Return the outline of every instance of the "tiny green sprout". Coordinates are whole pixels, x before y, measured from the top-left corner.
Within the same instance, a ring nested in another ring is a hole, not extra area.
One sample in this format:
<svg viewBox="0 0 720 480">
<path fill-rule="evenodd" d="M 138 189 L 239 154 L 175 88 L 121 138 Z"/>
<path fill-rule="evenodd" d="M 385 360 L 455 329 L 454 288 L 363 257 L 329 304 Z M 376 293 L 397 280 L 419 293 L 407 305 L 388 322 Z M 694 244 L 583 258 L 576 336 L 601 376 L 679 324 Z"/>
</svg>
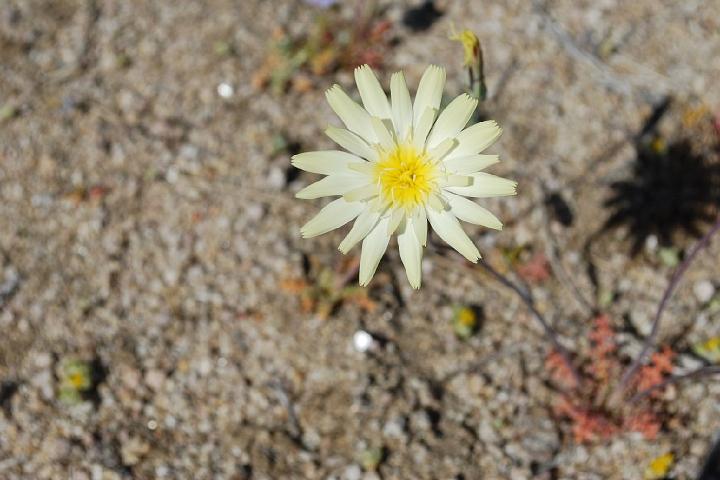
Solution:
<svg viewBox="0 0 720 480">
<path fill-rule="evenodd" d="M 82 401 L 82 394 L 90 389 L 92 385 L 92 374 L 90 366 L 87 362 L 74 359 L 70 359 L 63 362 L 59 370 L 59 378 L 60 382 L 59 393 L 59 399 L 65 403 L 72 404 L 78 403 Z"/>
<path fill-rule="evenodd" d="M 367 449 L 360 453 L 359 462 L 365 471 L 372 471 L 376 470 L 383 458 L 384 454 L 384 449 L 381 447 L 372 447 Z"/>
<path fill-rule="evenodd" d="M 130 66 L 132 62 L 132 58 L 128 55 L 124 53 L 119 53 L 115 58 L 115 63 L 118 69 L 124 69 Z"/>
<path fill-rule="evenodd" d="M 233 53 L 233 47 L 229 42 L 220 40 L 222 41 L 216 41 L 213 46 L 214 51 L 216 55 L 221 56 L 225 56 L 229 55 Z"/>
<path fill-rule="evenodd" d="M 614 291 L 607 289 L 601 289 L 598 294 L 598 305 L 603 308 L 606 308 L 611 305 L 614 300 L 615 296 Z"/>
<path fill-rule="evenodd" d="M 477 331 L 478 325 L 477 311 L 471 307 L 465 306 L 458 306 L 454 308 L 453 321 L 453 328 L 457 336 L 462 339 L 466 339 L 472 336 Z"/>
<path fill-rule="evenodd" d="M 8 120 L 12 118 L 17 114 L 17 110 L 13 105 L 7 104 L 6 105 L 0 106 L 0 121 Z"/>
<path fill-rule="evenodd" d="M 680 262 L 678 249 L 673 247 L 666 247 L 659 249 L 658 254 L 661 262 L 666 266 L 671 268 L 677 266 Z"/>
<path fill-rule="evenodd" d="M 599 57 L 604 60 L 608 60 L 612 56 L 617 53 L 620 49 L 622 39 L 619 39 L 617 33 L 611 30 L 599 43 L 596 49 L 596 52 Z"/>
<path fill-rule="evenodd" d="M 272 150 L 272 156 L 283 152 L 287 150 L 289 144 L 286 138 L 280 133 L 277 133 L 272 136 L 271 142 Z"/>
<path fill-rule="evenodd" d="M 519 263 L 521 255 L 527 250 L 526 245 L 518 245 L 513 247 L 505 247 L 501 249 L 502 254 L 505 259 L 509 265 L 514 267 Z"/>
<path fill-rule="evenodd" d="M 720 311 L 720 294 L 716 294 L 710 301 L 707 307 L 707 310 L 712 314 Z"/>
</svg>

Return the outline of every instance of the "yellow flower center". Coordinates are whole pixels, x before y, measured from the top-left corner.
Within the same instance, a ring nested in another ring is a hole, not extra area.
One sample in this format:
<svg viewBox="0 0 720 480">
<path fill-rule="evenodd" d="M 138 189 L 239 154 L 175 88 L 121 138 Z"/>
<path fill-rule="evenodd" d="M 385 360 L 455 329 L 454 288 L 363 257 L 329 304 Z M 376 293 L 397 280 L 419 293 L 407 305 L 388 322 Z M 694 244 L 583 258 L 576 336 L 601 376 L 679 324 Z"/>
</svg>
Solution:
<svg viewBox="0 0 720 480">
<path fill-rule="evenodd" d="M 398 144 L 390 150 L 382 152 L 380 158 L 375 167 L 375 174 L 384 202 L 391 204 L 395 207 L 401 207 L 411 211 L 417 205 L 425 204 L 430 194 L 436 189 L 436 180 L 439 172 L 436 164 L 426 152 L 417 150 L 412 144 Z"/>
</svg>

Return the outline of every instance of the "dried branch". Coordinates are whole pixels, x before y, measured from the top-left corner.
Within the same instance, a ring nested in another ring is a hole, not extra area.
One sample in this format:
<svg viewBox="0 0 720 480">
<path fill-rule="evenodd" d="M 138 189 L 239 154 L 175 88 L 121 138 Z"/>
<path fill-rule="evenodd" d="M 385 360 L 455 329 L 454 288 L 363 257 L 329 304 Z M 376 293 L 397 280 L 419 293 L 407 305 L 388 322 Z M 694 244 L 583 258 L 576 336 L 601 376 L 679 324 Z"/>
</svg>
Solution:
<svg viewBox="0 0 720 480">
<path fill-rule="evenodd" d="M 581 376 L 571 362 L 569 353 L 561 344 L 555 331 L 549 324 L 535 306 L 533 301 L 529 294 L 523 290 L 483 260 L 480 260 L 479 264 L 503 285 L 513 290 L 523 301 L 529 310 L 542 326 L 545 334 L 566 365 L 568 369 L 572 374 L 576 385 L 580 385 L 581 381 Z"/>
<path fill-rule="evenodd" d="M 700 251 L 704 249 L 709 243 L 712 236 L 720 230 L 720 214 L 712 227 L 695 245 L 673 274 L 660 302 L 652 324 L 651 332 L 646 338 L 641 351 L 628 368 L 623 375 L 619 383 L 613 396 L 618 396 L 623 394 L 628 387 L 631 380 L 651 349 L 655 346 L 656 339 L 659 329 L 661 318 L 667 304 L 683 276 Z"/>
<path fill-rule="evenodd" d="M 690 372 L 683 374 L 670 376 L 661 382 L 637 393 L 630 400 L 631 404 L 638 402 L 652 393 L 658 390 L 660 390 L 671 384 L 677 383 L 689 379 L 712 375 L 720 375 L 720 366 L 704 366 Z"/>
</svg>

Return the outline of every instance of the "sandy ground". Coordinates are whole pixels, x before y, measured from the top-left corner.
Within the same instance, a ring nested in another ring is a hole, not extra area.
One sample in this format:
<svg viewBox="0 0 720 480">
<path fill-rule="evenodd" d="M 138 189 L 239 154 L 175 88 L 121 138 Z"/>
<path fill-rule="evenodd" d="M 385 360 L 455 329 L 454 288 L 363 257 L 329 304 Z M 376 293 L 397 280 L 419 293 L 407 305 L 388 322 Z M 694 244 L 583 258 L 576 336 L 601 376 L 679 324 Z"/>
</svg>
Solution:
<svg viewBox="0 0 720 480">
<path fill-rule="evenodd" d="M 323 203 L 295 200 L 293 194 L 316 176 L 289 173 L 289 154 L 272 147 L 277 132 L 307 151 L 331 147 L 321 131 L 335 120 L 322 91 L 336 81 L 352 91 L 352 75 L 345 71 L 319 78 L 311 91 L 278 95 L 252 87 L 251 78 L 265 60 L 273 30 L 279 25 L 296 34 L 308 28 L 317 10 L 297 1 L 5 0 L 0 3 L 0 273 L 0 478 L 42 479 L 196 478 L 201 479 L 414 479 L 639 479 L 652 458 L 673 451 L 672 478 L 695 478 L 720 424 L 720 383 L 705 379 L 668 389 L 663 429 L 653 441 L 631 432 L 579 446 L 553 407 L 557 393 L 544 366 L 549 344 L 517 296 L 433 241 L 426 257 L 423 289 L 415 292 L 408 287 L 395 248 L 391 248 L 367 294 L 374 310 L 357 301 L 340 302 L 327 318 L 303 310 L 300 297 L 284 284 L 316 281 L 317 273 L 342 261 L 336 247 L 344 231 L 302 241 L 298 229 Z M 500 266 L 505 251 L 526 245 L 525 257 L 540 252 L 551 258 L 553 278 L 531 287 L 536 303 L 572 351 L 583 352 L 593 311 L 606 310 L 620 334 L 622 356 L 637 351 L 672 269 L 659 258 L 658 233 L 640 234 L 640 253 L 631 257 L 627 228 L 604 230 L 612 182 L 632 177 L 638 135 L 655 107 L 669 95 L 674 101 L 655 129 L 670 144 L 686 141 L 702 156 L 710 150 L 707 129 L 687 116 L 701 106 L 720 111 L 720 1 L 536 1 L 436 2 L 443 15 L 425 31 L 411 32 L 400 21 L 410 2 L 387 2 L 384 16 L 396 23 L 381 78 L 386 85 L 393 70 L 402 68 L 413 87 L 429 62 L 448 68 L 448 96 L 462 92 L 466 78 L 457 44 L 446 39 L 451 24 L 475 30 L 484 44 L 489 97 L 481 111 L 504 126 L 504 136 L 493 149 L 504 160 L 492 172 L 519 180 L 519 196 L 483 202 L 507 223 L 502 233 L 469 227 L 485 258 Z M 690 269 L 667 311 L 659 338 L 674 345 L 677 373 L 699 366 L 690 346 L 720 333 L 720 318 L 701 289 L 718 287 L 719 239 Z M 61 399 L 63 370 L 72 358 L 90 366 L 92 387 L 79 402 Z M 452 328 L 453 305 L 478 305 L 484 313 L 480 330 L 468 340 L 458 339 Z M 574 219 L 563 224 L 544 200 L 554 191 L 567 202 Z M 363 353 L 353 347 L 353 335 L 361 329 L 374 335 L 372 349 Z M 693 231 L 680 229 L 670 240 L 682 253 L 693 243 Z M 218 54 L 218 41 L 232 46 L 232 54 Z M 233 87 L 228 97 L 217 94 L 222 82 Z"/>
</svg>

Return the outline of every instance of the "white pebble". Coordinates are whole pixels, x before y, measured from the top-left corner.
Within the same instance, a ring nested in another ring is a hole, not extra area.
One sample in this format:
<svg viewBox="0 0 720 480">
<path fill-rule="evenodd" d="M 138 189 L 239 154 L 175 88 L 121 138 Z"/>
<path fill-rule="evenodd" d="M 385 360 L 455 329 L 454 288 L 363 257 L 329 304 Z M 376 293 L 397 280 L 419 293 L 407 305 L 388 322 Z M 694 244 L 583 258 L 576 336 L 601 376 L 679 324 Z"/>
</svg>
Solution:
<svg viewBox="0 0 720 480">
<path fill-rule="evenodd" d="M 269 173 L 267 178 L 268 186 L 273 189 L 278 190 L 284 186 L 285 182 L 285 176 L 282 169 L 276 167 L 271 169 Z"/>
<path fill-rule="evenodd" d="M 703 280 L 695 283 L 693 287 L 693 291 L 697 299 L 702 303 L 706 303 L 710 301 L 713 297 L 715 293 L 715 288 L 711 282 L 707 280 Z"/>
<path fill-rule="evenodd" d="M 234 93 L 234 88 L 229 84 L 225 82 L 221 83 L 217 86 L 217 92 L 220 97 L 225 98 L 230 98 Z"/>
<path fill-rule="evenodd" d="M 362 477 L 362 471 L 358 465 L 351 465 L 346 467 L 342 475 L 342 480 L 360 480 Z"/>
<path fill-rule="evenodd" d="M 659 243 L 657 236 L 653 235 L 651 235 L 646 238 L 645 247 L 647 251 L 652 253 L 656 251 L 658 247 Z"/>
<path fill-rule="evenodd" d="M 167 182 L 173 184 L 177 182 L 179 177 L 179 174 L 176 168 L 172 167 L 169 167 L 167 171 L 165 177 Z"/>
<path fill-rule="evenodd" d="M 432 273 L 433 269 L 433 262 L 428 259 L 423 259 L 422 264 L 422 269 L 423 273 L 428 275 Z"/>
<path fill-rule="evenodd" d="M 353 336 L 353 344 L 355 348 L 358 352 L 366 352 L 373 345 L 374 341 L 372 336 L 367 332 L 362 330 L 358 330 Z"/>
</svg>

